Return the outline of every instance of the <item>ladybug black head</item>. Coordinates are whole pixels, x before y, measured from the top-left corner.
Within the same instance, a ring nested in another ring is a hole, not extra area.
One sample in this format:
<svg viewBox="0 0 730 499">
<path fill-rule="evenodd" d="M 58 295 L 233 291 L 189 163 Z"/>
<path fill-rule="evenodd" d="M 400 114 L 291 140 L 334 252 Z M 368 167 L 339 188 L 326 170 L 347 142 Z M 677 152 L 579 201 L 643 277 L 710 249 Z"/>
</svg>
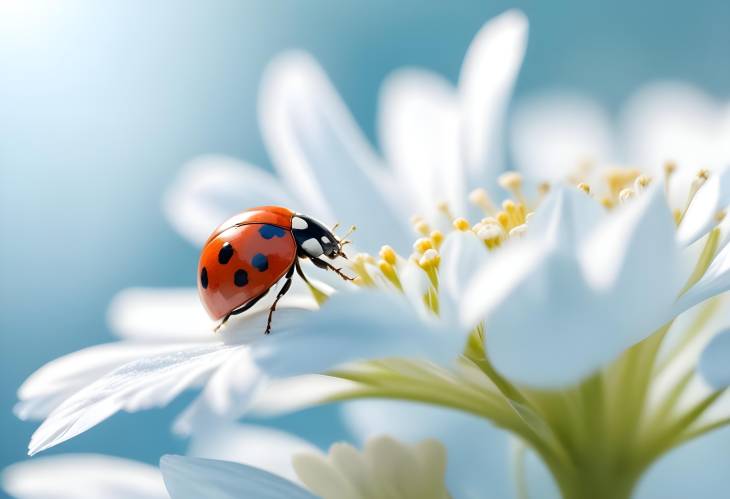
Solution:
<svg viewBox="0 0 730 499">
<path fill-rule="evenodd" d="M 341 254 L 341 246 L 335 235 L 322 223 L 310 217 L 300 214 L 295 214 L 292 219 L 292 231 L 300 253 L 310 257 L 316 258 L 323 255 L 333 259 Z"/>
</svg>

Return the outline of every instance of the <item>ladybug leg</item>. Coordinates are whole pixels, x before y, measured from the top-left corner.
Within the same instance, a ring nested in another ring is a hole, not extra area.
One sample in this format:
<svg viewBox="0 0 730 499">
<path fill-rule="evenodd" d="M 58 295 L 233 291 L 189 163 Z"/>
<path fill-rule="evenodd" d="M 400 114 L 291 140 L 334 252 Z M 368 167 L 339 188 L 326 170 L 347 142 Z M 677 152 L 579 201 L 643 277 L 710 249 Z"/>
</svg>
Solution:
<svg viewBox="0 0 730 499">
<path fill-rule="evenodd" d="M 251 300 L 243 306 L 237 309 L 232 311 L 225 316 L 221 322 L 214 328 L 214 332 L 217 332 L 229 319 L 233 315 L 237 315 L 242 313 L 248 310 L 252 307 L 259 301 L 268 293 L 268 288 L 265 292 Z"/>
<path fill-rule="evenodd" d="M 276 298 L 270 308 L 268 318 L 265 334 L 270 334 L 271 328 L 272 317 L 275 310 L 278 302 L 289 290 L 291 286 L 292 282 L 292 277 L 295 269 L 295 265 L 292 265 L 287 272 L 285 276 L 286 281 L 278 293 Z"/>
<path fill-rule="evenodd" d="M 341 268 L 336 268 L 331 264 L 325 261 L 315 258 L 310 257 L 309 260 L 316 266 L 321 269 L 334 271 L 336 273 L 343 279 L 347 281 L 353 281 L 355 278 L 349 276 L 343 273 Z"/>
</svg>

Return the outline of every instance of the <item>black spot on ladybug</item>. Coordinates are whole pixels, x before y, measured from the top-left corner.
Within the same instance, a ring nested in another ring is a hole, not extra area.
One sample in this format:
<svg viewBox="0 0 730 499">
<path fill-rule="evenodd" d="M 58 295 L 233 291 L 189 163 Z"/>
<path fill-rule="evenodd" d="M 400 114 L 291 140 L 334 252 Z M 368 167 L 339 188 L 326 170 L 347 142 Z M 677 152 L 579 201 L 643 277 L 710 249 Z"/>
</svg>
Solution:
<svg viewBox="0 0 730 499">
<path fill-rule="evenodd" d="M 234 284 L 238 287 L 242 287 L 248 284 L 248 275 L 246 271 L 242 269 L 239 269 L 235 272 L 234 277 Z"/>
<path fill-rule="evenodd" d="M 221 248 L 218 255 L 218 262 L 223 265 L 227 264 L 233 256 L 234 250 L 232 246 L 229 242 L 226 242 Z"/>
<path fill-rule="evenodd" d="M 263 238 L 268 240 L 274 237 L 283 237 L 285 234 L 285 230 L 280 227 L 272 225 L 265 224 L 260 227 L 259 232 Z"/>
<path fill-rule="evenodd" d="M 200 281 L 203 289 L 207 289 L 208 285 L 208 277 L 207 270 L 204 266 L 202 270 L 201 269 Z"/>
<path fill-rule="evenodd" d="M 267 256 L 261 253 L 257 253 L 252 259 L 251 262 L 252 266 L 261 272 L 267 271 L 268 267 L 268 260 Z"/>
</svg>

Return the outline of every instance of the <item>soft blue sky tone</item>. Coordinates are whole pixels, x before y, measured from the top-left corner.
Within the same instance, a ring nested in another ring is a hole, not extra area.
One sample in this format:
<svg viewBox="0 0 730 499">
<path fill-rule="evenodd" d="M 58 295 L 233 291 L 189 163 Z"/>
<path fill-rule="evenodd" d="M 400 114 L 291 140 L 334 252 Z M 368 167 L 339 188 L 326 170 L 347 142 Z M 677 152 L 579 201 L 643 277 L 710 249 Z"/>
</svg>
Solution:
<svg viewBox="0 0 730 499">
<path fill-rule="evenodd" d="M 620 0 L 612 2 L 559 1 L 505 2 L 356 2 L 294 1 L 62 2 L 46 4 L 5 0 L 0 3 L 0 332 L 0 467 L 23 458 L 34 424 L 21 423 L 10 414 L 17 386 L 37 367 L 61 354 L 112 339 L 105 325 L 105 308 L 111 297 L 124 286 L 194 286 L 197 251 L 168 228 L 160 208 L 160 197 L 184 161 L 201 153 L 226 153 L 269 168 L 257 126 L 255 103 L 259 78 L 268 59 L 285 48 L 304 47 L 319 59 L 368 135 L 374 137 L 375 104 L 380 81 L 392 70 L 403 65 L 420 65 L 439 71 L 454 81 L 469 40 L 487 19 L 514 5 L 524 9 L 531 22 L 530 41 L 517 88 L 517 98 L 550 88 L 577 91 L 593 96 L 613 110 L 642 83 L 665 78 L 688 80 L 716 97 L 730 98 L 730 3 L 726 1 L 682 2 Z M 86 451 L 105 452 L 155 462 L 162 453 L 183 451 L 184 443 L 170 436 L 167 424 L 182 405 L 179 400 L 171 410 L 119 416 L 50 452 Z M 278 421 L 322 441 L 318 431 L 336 418 L 332 408 Z"/>
</svg>

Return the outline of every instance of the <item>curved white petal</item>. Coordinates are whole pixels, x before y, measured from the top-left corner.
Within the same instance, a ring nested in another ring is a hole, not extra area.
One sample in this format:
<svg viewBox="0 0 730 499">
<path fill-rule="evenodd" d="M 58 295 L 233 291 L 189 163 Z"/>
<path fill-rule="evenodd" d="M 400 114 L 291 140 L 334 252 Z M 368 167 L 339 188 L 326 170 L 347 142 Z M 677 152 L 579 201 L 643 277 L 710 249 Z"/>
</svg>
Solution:
<svg viewBox="0 0 730 499">
<path fill-rule="evenodd" d="M 439 269 L 439 284 L 444 293 L 440 293 L 441 301 L 440 314 L 446 321 L 450 320 L 455 323 L 459 320 L 458 309 L 462 299 L 466 294 L 466 289 L 475 272 L 485 264 L 491 256 L 484 243 L 471 231 L 454 231 L 447 236 L 440 249 L 441 261 Z"/>
<path fill-rule="evenodd" d="M 727 450 L 730 446 L 730 427 L 710 433 L 702 438 L 690 442 L 672 451 L 663 457 L 649 469 L 640 482 L 635 493 L 636 499 L 666 499 L 711 498 L 723 497 L 725 491 L 730 490 L 730 476 L 727 472 L 730 466 L 730 461 Z"/>
<path fill-rule="evenodd" d="M 487 180 L 495 178 L 494 173 L 501 171 L 501 152 L 499 143 L 504 112 L 522 61 L 527 41 L 528 22 L 524 14 L 518 10 L 509 10 L 486 23 L 473 40 L 466 54 L 459 79 L 459 90 L 462 102 L 464 152 L 466 165 L 473 185 L 487 186 Z"/>
<path fill-rule="evenodd" d="M 577 172 L 581 166 L 587 162 L 605 162 L 613 159 L 612 127 L 608 113 L 595 102 L 582 96 L 569 94 L 547 94 L 521 100 L 511 117 L 510 144 L 518 168 L 535 180 L 546 180 L 554 182 L 564 181 L 569 175 Z"/>
<path fill-rule="evenodd" d="M 683 218 L 677 233 L 678 239 L 682 244 L 688 245 L 696 241 L 718 223 L 717 214 L 730 206 L 730 159 L 727 167 L 716 173 L 713 173 L 709 179 L 698 191 Z"/>
<path fill-rule="evenodd" d="M 454 410 L 407 402 L 367 400 L 343 403 L 342 410 L 345 421 L 361 445 L 371 438 L 382 435 L 389 435 L 403 442 L 416 443 L 428 438 L 435 438 L 447 448 L 447 488 L 456 499 L 476 499 L 484 497 L 506 498 L 512 497 L 508 455 L 508 435 L 480 418 Z"/>
<path fill-rule="evenodd" d="M 32 436 L 28 451 L 31 455 L 67 440 L 87 430 L 121 410 L 133 412 L 154 407 L 163 407 L 185 389 L 197 386 L 225 361 L 238 348 L 221 344 L 191 344 L 178 351 L 155 355 L 127 363 L 88 385 L 67 399 L 53 411 Z"/>
<path fill-rule="evenodd" d="M 252 346 L 255 360 L 267 373 L 276 376 L 288 376 L 312 373 L 322 373 L 338 365 L 355 360 L 401 356 L 432 359 L 437 362 L 450 363 L 460 351 L 466 338 L 466 332 L 445 328 L 441 323 L 423 321 L 404 298 L 386 293 L 363 291 L 336 294 L 317 312 L 292 325 L 291 329 Z"/>
<path fill-rule="evenodd" d="M 206 459 L 167 455 L 161 459 L 160 465 L 166 485 L 172 499 L 198 499 L 202 498 L 233 499 L 249 498 L 256 499 L 317 499 L 314 495 L 297 485 L 280 477 L 253 467 L 237 463 Z"/>
<path fill-rule="evenodd" d="M 177 231 L 196 246 L 201 246 L 217 226 L 230 217 L 251 207 L 266 205 L 281 205 L 299 209 L 293 198 L 287 193 L 278 180 L 270 174 L 258 168 L 230 157 L 210 155 L 194 159 L 185 166 L 164 197 L 163 208 L 168 220 Z"/>
<path fill-rule="evenodd" d="M 262 417 L 270 417 L 302 410 L 322 403 L 333 398 L 337 395 L 351 391 L 359 385 L 354 382 L 329 376 L 315 374 L 311 375 L 294 376 L 280 379 L 268 379 L 262 389 L 257 392 L 248 413 Z"/>
<path fill-rule="evenodd" d="M 723 389 L 730 386 L 730 328 L 719 333 L 712 339 L 703 352 L 701 356 L 698 368 L 700 373 L 706 382 L 715 389 Z"/>
<path fill-rule="evenodd" d="M 42 419 L 65 400 L 82 388 L 122 365 L 139 358 L 177 351 L 185 346 L 181 344 L 141 344 L 129 342 L 118 342 L 90 347 L 53 360 L 36 371 L 22 384 L 18 391 L 19 402 L 13 410 L 20 419 Z"/>
<path fill-rule="evenodd" d="M 282 55 L 271 63 L 263 79 L 259 104 L 261 128 L 276 169 L 287 186 L 306 207 L 306 212 L 332 223 L 339 221 L 346 225 L 353 224 L 358 225 L 357 246 L 375 254 L 384 241 L 402 249 L 406 247 L 407 219 L 397 194 L 398 186 L 373 151 L 319 65 L 307 54 L 300 52 L 290 52 Z"/>
<path fill-rule="evenodd" d="M 177 419 L 174 427 L 176 432 L 186 435 L 212 424 L 220 424 L 220 419 L 233 420 L 243 415 L 250 404 L 258 385 L 262 380 L 262 375 L 252 359 L 250 350 L 246 348 L 239 348 L 216 370 L 206 384 L 202 392 L 196 399 Z"/>
<path fill-rule="evenodd" d="M 107 320 L 110 327 L 119 337 L 147 342 L 166 341 L 198 341 L 214 340 L 215 336 L 211 333 L 215 324 L 210 320 L 202 306 L 196 288 L 129 288 L 121 291 L 112 299 L 107 312 Z"/>
<path fill-rule="evenodd" d="M 5 469 L 2 474 L 2 483 L 4 491 L 18 499 L 165 499 L 169 497 L 167 493 L 159 470 L 155 467 L 135 461 L 110 456 L 93 454 L 66 454 L 35 459 L 14 464 Z"/>
<path fill-rule="evenodd" d="M 447 202 L 454 216 L 464 216 L 465 187 L 462 169 L 459 102 L 454 87 L 442 77 L 424 70 L 409 69 L 397 71 L 384 82 L 381 91 L 378 122 L 379 137 L 386 159 L 393 168 L 397 180 L 404 194 L 411 194 L 410 215 L 418 214 L 432 221 L 448 222 L 447 217 L 442 217 L 436 205 L 440 202 Z"/>
<path fill-rule="evenodd" d="M 684 294 L 680 298 L 675 305 L 673 313 L 678 314 L 707 299 L 730 290 L 730 244 L 726 244 L 715 257 L 702 278 L 691 288 Z"/>
<path fill-rule="evenodd" d="M 692 175 L 700 168 L 716 169 L 725 165 L 730 159 L 730 119 L 729 106 L 724 107 L 696 88 L 685 83 L 666 81 L 648 85 L 633 96 L 628 103 L 622 118 L 623 139 L 626 146 L 626 156 L 634 162 L 659 174 L 664 163 L 669 160 L 676 161 L 680 168 Z"/>
<path fill-rule="evenodd" d="M 265 427 L 249 425 L 227 424 L 219 422 L 205 430 L 194 435 L 188 450 L 190 456 L 231 461 L 254 466 L 297 483 L 299 480 L 292 466 L 292 458 L 295 454 L 302 453 L 316 454 L 320 452 L 314 445 L 289 433 Z"/>
</svg>

